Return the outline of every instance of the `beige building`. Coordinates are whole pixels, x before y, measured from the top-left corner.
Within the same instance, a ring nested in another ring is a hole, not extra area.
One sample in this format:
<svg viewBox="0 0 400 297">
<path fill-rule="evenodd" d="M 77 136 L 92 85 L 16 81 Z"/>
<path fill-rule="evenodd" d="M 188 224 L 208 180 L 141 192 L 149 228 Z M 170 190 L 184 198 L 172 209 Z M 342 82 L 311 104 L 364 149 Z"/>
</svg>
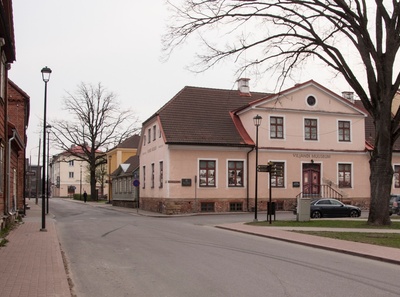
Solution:
<svg viewBox="0 0 400 297">
<path fill-rule="evenodd" d="M 312 80 L 295 86 L 277 94 L 249 93 L 248 79 L 240 79 L 238 90 L 224 90 L 190 87 L 186 87 L 150 118 L 143 123 L 141 143 L 139 147 L 140 165 L 140 202 L 143 209 L 168 213 L 177 213 L 219 211 L 247 211 L 254 208 L 256 197 L 258 210 L 265 210 L 271 194 L 271 201 L 276 202 L 278 209 L 291 210 L 299 197 L 332 197 L 364 208 L 368 207 L 370 198 L 369 177 L 369 151 L 371 147 L 366 141 L 366 111 L 353 101 L 352 93 L 346 92 L 339 96 Z M 257 171 L 256 165 L 268 165 L 271 161 L 282 170 L 270 173 Z M 255 118 L 261 117 L 259 127 L 255 127 Z M 394 187 L 393 192 L 400 190 Z"/>
<path fill-rule="evenodd" d="M 87 162 L 80 159 L 68 152 L 64 152 L 57 155 L 53 156 L 50 166 L 51 166 L 50 185 L 51 183 L 51 196 L 56 197 L 69 197 L 71 198 L 75 195 L 83 195 L 85 190 L 89 196 L 91 194 L 90 183 L 90 174 Z M 104 164 L 104 177 L 103 192 L 107 194 L 108 188 L 107 182 L 106 184 L 106 164 Z M 76 154 L 83 153 L 81 146 L 74 146 L 70 149 Z M 96 189 L 101 199 L 102 187 L 99 177 L 99 181 L 96 185 Z"/>
</svg>

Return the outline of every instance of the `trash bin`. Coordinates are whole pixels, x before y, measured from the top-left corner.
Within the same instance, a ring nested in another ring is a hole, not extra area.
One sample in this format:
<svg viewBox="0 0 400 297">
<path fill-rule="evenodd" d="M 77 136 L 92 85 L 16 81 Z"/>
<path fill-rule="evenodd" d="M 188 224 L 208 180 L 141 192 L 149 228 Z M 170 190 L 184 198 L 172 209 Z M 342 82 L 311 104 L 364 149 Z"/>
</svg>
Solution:
<svg viewBox="0 0 400 297">
<path fill-rule="evenodd" d="M 275 217 L 276 209 L 276 202 L 268 202 L 267 205 L 267 214 L 270 215 L 274 215 Z"/>
</svg>

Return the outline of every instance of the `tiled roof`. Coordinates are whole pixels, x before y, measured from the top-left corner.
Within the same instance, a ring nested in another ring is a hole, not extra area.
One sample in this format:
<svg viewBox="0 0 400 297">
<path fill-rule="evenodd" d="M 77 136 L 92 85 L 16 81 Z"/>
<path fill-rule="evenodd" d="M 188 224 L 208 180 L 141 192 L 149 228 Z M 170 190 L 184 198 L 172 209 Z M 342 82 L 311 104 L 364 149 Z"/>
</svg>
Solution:
<svg viewBox="0 0 400 297">
<path fill-rule="evenodd" d="M 240 134 L 230 114 L 231 111 L 247 105 L 253 101 L 259 99 L 268 95 L 268 93 L 251 93 L 251 96 L 241 96 L 238 90 L 228 90 L 204 88 L 186 86 L 172 99 L 156 113 L 159 117 L 165 137 L 166 143 L 173 144 L 219 145 L 236 146 L 246 145 L 245 141 Z"/>
<path fill-rule="evenodd" d="M 114 177 L 121 176 L 130 176 L 139 166 L 139 156 L 137 155 L 130 157 L 114 171 L 114 172 L 110 175 Z M 125 171 L 123 170 L 122 165 L 128 165 Z"/>
<path fill-rule="evenodd" d="M 130 137 L 127 138 L 115 147 L 112 150 L 116 148 L 138 148 L 140 139 L 140 135 L 135 134 Z"/>
<path fill-rule="evenodd" d="M 355 105 L 360 109 L 364 110 L 367 115 L 368 115 L 365 119 L 365 138 L 366 142 L 371 149 L 373 149 L 375 142 L 375 128 L 373 119 L 370 114 L 366 111 L 363 105 L 361 100 L 355 100 Z M 397 139 L 393 147 L 393 150 L 398 151 L 400 150 L 400 139 Z"/>
</svg>

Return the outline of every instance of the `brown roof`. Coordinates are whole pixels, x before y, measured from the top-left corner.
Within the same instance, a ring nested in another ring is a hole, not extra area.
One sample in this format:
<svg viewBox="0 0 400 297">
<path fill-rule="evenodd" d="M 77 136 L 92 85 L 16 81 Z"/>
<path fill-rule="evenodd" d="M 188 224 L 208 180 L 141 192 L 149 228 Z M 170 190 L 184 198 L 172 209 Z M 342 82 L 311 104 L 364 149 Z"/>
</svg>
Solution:
<svg viewBox="0 0 400 297">
<path fill-rule="evenodd" d="M 140 135 L 135 134 L 130 137 L 127 138 L 114 148 L 138 148 L 140 139 Z"/>
<path fill-rule="evenodd" d="M 155 114 L 152 118 L 158 115 L 164 134 L 166 143 L 171 144 L 221 145 L 232 146 L 243 146 L 248 145 L 239 132 L 231 116 L 230 112 L 244 106 L 255 100 L 259 99 L 268 95 L 268 93 L 251 93 L 251 96 L 243 96 L 236 90 L 226 90 L 205 88 L 186 86 L 173 98 Z"/>
<path fill-rule="evenodd" d="M 125 172 L 122 170 L 121 163 L 118 167 L 118 168 L 110 175 L 114 177 L 121 176 L 128 176 L 132 175 L 135 170 L 138 169 L 139 165 L 139 157 L 140 156 L 136 155 L 128 158 L 123 164 L 129 164 L 129 166 Z"/>
<path fill-rule="evenodd" d="M 364 110 L 367 115 L 365 119 L 365 138 L 367 145 L 371 148 L 369 149 L 373 149 L 375 142 L 375 127 L 373 119 L 370 114 L 366 111 L 363 105 L 361 100 L 355 100 L 355 105 L 360 109 Z M 394 144 L 393 149 L 395 151 L 399 151 L 400 149 L 400 139 L 397 139 Z"/>
</svg>

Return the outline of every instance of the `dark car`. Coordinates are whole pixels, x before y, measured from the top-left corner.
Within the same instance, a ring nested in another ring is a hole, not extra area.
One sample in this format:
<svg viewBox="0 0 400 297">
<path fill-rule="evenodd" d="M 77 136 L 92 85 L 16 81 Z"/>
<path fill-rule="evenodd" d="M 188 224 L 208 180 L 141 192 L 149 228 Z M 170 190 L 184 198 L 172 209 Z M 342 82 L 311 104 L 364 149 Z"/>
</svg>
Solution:
<svg viewBox="0 0 400 297">
<path fill-rule="evenodd" d="M 391 197 L 389 203 L 389 215 L 396 214 L 400 215 L 400 195 L 391 195 Z"/>
<path fill-rule="evenodd" d="M 332 217 L 357 217 L 361 216 L 361 208 L 353 206 L 344 204 L 338 200 L 334 199 L 329 199 L 323 198 L 325 199 L 320 199 L 311 201 L 310 210 L 310 214 L 311 218 Z"/>
</svg>

